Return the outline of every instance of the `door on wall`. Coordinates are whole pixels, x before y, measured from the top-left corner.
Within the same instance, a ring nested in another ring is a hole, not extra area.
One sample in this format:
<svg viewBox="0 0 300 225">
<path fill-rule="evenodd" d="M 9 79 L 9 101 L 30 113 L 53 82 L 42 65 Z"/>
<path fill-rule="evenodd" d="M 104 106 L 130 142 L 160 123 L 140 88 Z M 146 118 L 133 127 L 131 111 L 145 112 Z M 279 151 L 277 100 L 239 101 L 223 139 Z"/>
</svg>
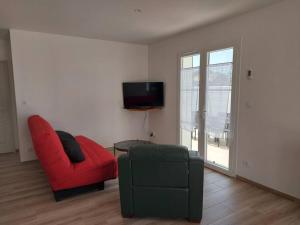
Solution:
<svg viewBox="0 0 300 225">
<path fill-rule="evenodd" d="M 233 131 L 233 106 L 232 101 L 234 98 L 233 88 L 234 56 L 234 47 L 224 49 L 220 49 L 212 51 L 201 52 L 201 55 L 206 56 L 200 58 L 200 54 L 185 55 L 181 57 L 180 82 L 180 144 L 187 146 L 189 150 L 194 150 L 199 151 L 204 158 L 207 166 L 218 170 L 227 174 L 232 174 L 235 166 L 233 157 L 235 157 L 232 143 Z M 203 68 L 200 72 L 200 64 Z"/>
<path fill-rule="evenodd" d="M 0 153 L 13 152 L 14 150 L 14 144 L 13 131 L 11 105 L 12 100 L 11 95 L 8 70 L 8 65 L 6 61 L 0 61 Z"/>
<path fill-rule="evenodd" d="M 181 57 L 180 84 L 180 144 L 186 146 L 189 150 L 198 151 L 199 114 L 199 106 L 200 76 L 200 54 L 192 54 Z"/>
</svg>

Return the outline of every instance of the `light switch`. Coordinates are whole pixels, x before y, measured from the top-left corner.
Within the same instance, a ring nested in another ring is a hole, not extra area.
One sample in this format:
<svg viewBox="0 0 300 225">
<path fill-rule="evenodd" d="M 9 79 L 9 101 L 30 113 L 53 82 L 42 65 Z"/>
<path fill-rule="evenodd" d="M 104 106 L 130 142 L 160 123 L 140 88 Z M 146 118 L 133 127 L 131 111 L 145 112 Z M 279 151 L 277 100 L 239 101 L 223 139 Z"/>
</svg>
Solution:
<svg viewBox="0 0 300 225">
<path fill-rule="evenodd" d="M 248 70 L 247 75 L 248 80 L 252 80 L 253 78 L 253 74 L 252 70 Z"/>
</svg>

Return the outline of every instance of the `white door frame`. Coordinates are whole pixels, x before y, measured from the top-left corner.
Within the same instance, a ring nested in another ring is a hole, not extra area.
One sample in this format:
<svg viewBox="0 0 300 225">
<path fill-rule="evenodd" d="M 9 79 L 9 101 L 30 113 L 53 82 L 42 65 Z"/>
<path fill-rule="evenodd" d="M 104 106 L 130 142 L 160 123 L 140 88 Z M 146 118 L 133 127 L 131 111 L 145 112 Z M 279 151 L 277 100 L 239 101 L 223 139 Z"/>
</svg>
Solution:
<svg viewBox="0 0 300 225">
<path fill-rule="evenodd" d="M 177 89 L 175 89 L 180 91 L 177 91 L 177 113 L 177 144 L 179 145 L 181 144 L 180 141 L 181 136 L 180 131 L 180 121 L 181 115 L 180 100 L 180 96 L 181 78 L 180 80 L 181 72 L 181 58 L 185 56 L 193 55 L 198 54 L 200 55 L 200 61 L 201 59 L 201 54 L 199 50 L 194 51 L 186 52 L 185 52 L 181 54 L 176 58 L 178 59 L 177 66 L 178 64 L 177 72 L 178 70 L 177 79 Z M 200 72 L 201 74 L 201 63 L 200 65 Z M 199 97 L 201 96 L 199 92 Z M 201 79 L 201 75 L 200 74 L 200 79 Z M 199 106 L 200 108 L 200 105 Z"/>
<path fill-rule="evenodd" d="M 184 56 L 195 54 L 200 54 L 200 106 L 200 110 L 205 110 L 206 79 L 207 53 L 212 51 L 224 49 L 229 48 L 234 48 L 233 64 L 232 85 L 231 108 L 231 130 L 229 138 L 229 149 L 230 147 L 229 156 L 229 169 L 225 170 L 209 163 L 205 161 L 205 166 L 212 169 L 225 174 L 229 176 L 236 176 L 237 145 L 238 125 L 238 117 L 239 89 L 240 59 L 241 39 L 234 41 L 216 45 L 211 47 L 182 53 L 178 57 L 178 63 L 177 90 L 180 90 L 181 59 Z M 204 149 L 205 139 L 204 129 L 205 119 L 202 113 L 200 113 L 200 124 L 199 135 L 198 148 L 201 156 L 205 159 L 205 151 Z M 178 112 L 177 121 L 177 136 L 178 144 L 180 144 L 180 91 L 178 91 L 177 102 L 178 107 L 177 108 Z"/>
<path fill-rule="evenodd" d="M 8 143 L 9 141 L 8 146 L 5 147 L 5 150 L 2 149 L 1 153 L 14 152 L 15 152 L 16 141 L 15 138 L 15 130 L 14 123 L 15 115 L 13 106 L 14 107 L 13 103 L 14 99 L 12 95 L 12 93 L 13 87 L 12 87 L 10 74 L 9 61 L 7 60 L 0 60 L 0 64 L 2 64 L 5 68 L 5 70 L 7 78 L 8 84 L 7 82 L 8 88 L 8 95 L 9 99 L 8 100 L 9 104 L 7 109 L 8 111 L 8 115 L 9 117 L 7 122 L 9 127 L 9 129 L 7 130 L 9 138 Z"/>
</svg>

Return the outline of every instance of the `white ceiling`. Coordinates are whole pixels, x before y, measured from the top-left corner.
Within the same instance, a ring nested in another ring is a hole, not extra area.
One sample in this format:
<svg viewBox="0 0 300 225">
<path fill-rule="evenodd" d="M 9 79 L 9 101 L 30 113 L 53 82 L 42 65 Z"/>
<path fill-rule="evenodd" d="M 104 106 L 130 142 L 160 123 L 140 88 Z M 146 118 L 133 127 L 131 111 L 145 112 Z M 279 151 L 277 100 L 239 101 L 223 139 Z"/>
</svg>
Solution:
<svg viewBox="0 0 300 225">
<path fill-rule="evenodd" d="M 145 44 L 151 43 L 156 41 L 181 32 L 218 21 L 252 10 L 259 8 L 280 0 L 0 0 L 0 28 L 12 28 L 85 37 Z M 141 9 L 141 12 L 135 12 L 135 9 Z"/>
</svg>

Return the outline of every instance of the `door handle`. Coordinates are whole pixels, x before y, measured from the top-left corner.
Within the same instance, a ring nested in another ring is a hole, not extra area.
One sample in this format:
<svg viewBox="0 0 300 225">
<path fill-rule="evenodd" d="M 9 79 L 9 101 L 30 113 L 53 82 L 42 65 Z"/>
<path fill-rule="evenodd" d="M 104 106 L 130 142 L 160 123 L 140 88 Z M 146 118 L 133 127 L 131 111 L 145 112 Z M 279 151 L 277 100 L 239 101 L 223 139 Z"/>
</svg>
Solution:
<svg viewBox="0 0 300 225">
<path fill-rule="evenodd" d="M 206 118 L 206 112 L 208 111 L 204 110 L 203 109 L 201 116 L 204 121 Z"/>
</svg>

